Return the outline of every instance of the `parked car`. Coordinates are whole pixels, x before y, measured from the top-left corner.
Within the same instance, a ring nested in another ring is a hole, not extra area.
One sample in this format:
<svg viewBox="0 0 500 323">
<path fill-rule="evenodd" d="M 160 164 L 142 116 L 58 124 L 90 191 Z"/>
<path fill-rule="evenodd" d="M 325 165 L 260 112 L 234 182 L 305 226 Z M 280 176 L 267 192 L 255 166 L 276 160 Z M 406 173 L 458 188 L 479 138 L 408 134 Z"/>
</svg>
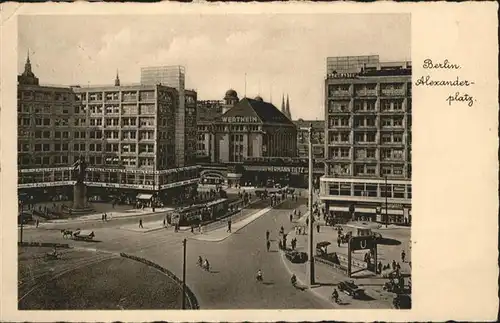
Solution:
<svg viewBox="0 0 500 323">
<path fill-rule="evenodd" d="M 393 302 L 393 304 L 394 308 L 399 309 L 411 309 L 411 296 L 407 294 L 398 294 L 394 297 Z"/>
<path fill-rule="evenodd" d="M 338 289 L 348 295 L 354 298 L 359 298 L 364 294 L 364 290 L 360 288 L 352 281 L 343 281 L 338 284 Z"/>
<path fill-rule="evenodd" d="M 285 255 L 287 259 L 293 263 L 304 263 L 307 261 L 308 257 L 307 253 L 303 252 L 293 251 L 287 251 Z"/>
</svg>

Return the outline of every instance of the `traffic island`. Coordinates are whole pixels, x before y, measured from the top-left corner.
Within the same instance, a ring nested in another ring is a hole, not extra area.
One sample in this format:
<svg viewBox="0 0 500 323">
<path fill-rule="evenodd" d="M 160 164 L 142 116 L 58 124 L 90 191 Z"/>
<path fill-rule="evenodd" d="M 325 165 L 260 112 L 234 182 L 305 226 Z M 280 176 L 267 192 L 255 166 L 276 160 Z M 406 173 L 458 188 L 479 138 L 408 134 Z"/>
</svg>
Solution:
<svg viewBox="0 0 500 323">
<path fill-rule="evenodd" d="M 181 309 L 182 291 L 178 283 L 170 276 L 146 264 L 114 254 L 103 252 L 91 252 L 83 250 L 70 249 L 60 250 L 58 259 L 45 257 L 54 249 L 48 247 L 21 247 L 18 258 L 19 268 L 18 295 L 18 310 L 113 310 L 136 309 Z"/>
</svg>

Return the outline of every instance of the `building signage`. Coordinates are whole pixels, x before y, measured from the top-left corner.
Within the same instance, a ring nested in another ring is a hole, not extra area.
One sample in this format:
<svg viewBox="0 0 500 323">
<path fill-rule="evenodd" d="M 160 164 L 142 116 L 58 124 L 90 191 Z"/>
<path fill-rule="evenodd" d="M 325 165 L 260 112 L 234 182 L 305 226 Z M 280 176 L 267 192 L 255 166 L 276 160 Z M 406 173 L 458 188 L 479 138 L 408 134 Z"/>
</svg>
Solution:
<svg viewBox="0 0 500 323">
<path fill-rule="evenodd" d="M 183 186 L 196 183 L 200 181 L 199 180 L 198 178 L 194 179 L 184 181 L 165 184 L 160 186 L 160 189 L 167 189 L 175 187 Z"/>
<path fill-rule="evenodd" d="M 73 167 L 54 167 L 50 168 L 39 168 L 27 169 L 23 169 L 19 170 L 19 172 L 24 173 L 38 173 L 43 172 L 60 171 L 69 170 L 67 171 L 73 170 Z"/>
<path fill-rule="evenodd" d="M 134 189 L 153 190 L 153 186 L 151 185 L 147 185 L 129 184 L 109 183 L 93 182 L 89 182 L 85 184 L 93 187 L 117 188 Z"/>
<path fill-rule="evenodd" d="M 22 189 L 27 188 L 40 188 L 44 187 L 61 186 L 72 185 L 76 183 L 75 181 L 61 181 L 57 182 L 48 182 L 34 183 L 30 183 L 18 184 L 18 188 Z"/>
<path fill-rule="evenodd" d="M 245 170 L 249 171 L 276 172 L 281 172 L 292 173 L 297 174 L 306 173 L 308 172 L 308 168 L 304 167 L 298 167 L 278 166 L 244 166 Z"/>
<path fill-rule="evenodd" d="M 232 117 L 222 117 L 222 122 L 227 123 L 259 123 L 259 118 L 255 116 L 234 116 Z"/>
</svg>

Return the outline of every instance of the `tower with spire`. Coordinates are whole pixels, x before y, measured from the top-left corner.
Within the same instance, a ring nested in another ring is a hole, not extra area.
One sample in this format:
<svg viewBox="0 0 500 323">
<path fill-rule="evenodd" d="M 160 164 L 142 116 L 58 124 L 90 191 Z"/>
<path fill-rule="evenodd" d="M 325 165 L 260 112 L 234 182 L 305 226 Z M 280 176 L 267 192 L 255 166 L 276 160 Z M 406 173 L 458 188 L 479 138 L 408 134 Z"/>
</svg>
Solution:
<svg viewBox="0 0 500 323">
<path fill-rule="evenodd" d="M 286 108 L 286 113 L 287 117 L 291 120 L 292 118 L 290 108 L 289 97 L 287 93 Z"/>
<path fill-rule="evenodd" d="M 120 82 L 118 70 L 117 69 L 115 81 L 114 85 L 116 86 L 120 86 Z"/>
<path fill-rule="evenodd" d="M 18 82 L 19 84 L 30 85 L 39 85 L 39 80 L 34 74 L 32 71 L 32 68 L 29 55 L 29 50 L 27 54 L 27 59 L 25 64 L 24 71 L 21 75 L 18 75 Z"/>
<path fill-rule="evenodd" d="M 286 115 L 286 109 L 285 104 L 284 95 L 283 93 L 282 97 L 281 112 Z"/>
</svg>

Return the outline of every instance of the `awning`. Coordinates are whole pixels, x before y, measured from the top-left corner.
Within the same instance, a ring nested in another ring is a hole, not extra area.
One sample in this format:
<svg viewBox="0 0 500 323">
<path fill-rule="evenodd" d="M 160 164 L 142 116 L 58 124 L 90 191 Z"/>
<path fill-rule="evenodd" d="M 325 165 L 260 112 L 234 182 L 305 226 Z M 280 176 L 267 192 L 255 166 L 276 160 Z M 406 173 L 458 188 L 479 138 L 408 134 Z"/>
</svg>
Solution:
<svg viewBox="0 0 500 323">
<path fill-rule="evenodd" d="M 138 194 L 136 198 L 137 199 L 139 199 L 148 200 L 152 198 L 152 194 Z"/>
</svg>

